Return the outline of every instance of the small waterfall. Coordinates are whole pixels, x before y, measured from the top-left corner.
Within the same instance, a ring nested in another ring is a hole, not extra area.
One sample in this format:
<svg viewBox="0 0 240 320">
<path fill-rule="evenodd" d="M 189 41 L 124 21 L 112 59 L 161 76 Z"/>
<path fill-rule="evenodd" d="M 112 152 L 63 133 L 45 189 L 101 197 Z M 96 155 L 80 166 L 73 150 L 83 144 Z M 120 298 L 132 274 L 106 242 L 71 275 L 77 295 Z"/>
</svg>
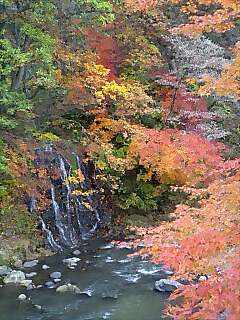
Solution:
<svg viewBox="0 0 240 320">
<path fill-rule="evenodd" d="M 98 198 L 98 193 L 94 170 L 89 169 L 89 164 L 85 164 L 78 154 L 73 153 L 73 159 L 76 164 L 74 166 L 82 175 L 84 178 L 78 181 L 71 178 L 74 173 L 73 167 L 67 159 L 52 146 L 48 145 L 47 147 L 39 148 L 36 152 L 35 167 L 44 167 L 49 173 L 49 178 L 52 185 L 49 192 L 51 203 L 51 208 L 40 217 L 40 221 L 42 229 L 46 236 L 48 243 L 54 251 L 61 251 L 69 247 L 75 247 L 84 239 L 91 237 L 95 232 L 101 223 L 103 216 L 103 212 L 99 204 Z M 36 200 L 32 196 L 29 206 L 31 212 L 36 212 Z M 51 175 L 53 170 L 59 174 Z"/>
</svg>

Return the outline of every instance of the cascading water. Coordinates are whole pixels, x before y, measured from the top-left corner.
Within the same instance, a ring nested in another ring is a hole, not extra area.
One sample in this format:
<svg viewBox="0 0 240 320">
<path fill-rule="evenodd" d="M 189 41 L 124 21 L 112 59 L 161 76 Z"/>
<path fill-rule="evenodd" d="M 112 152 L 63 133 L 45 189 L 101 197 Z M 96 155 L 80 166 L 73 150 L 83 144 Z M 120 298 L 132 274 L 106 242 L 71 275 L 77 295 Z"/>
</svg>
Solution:
<svg viewBox="0 0 240 320">
<path fill-rule="evenodd" d="M 72 182 L 71 175 L 73 172 L 72 166 L 63 155 L 50 145 L 43 148 L 39 148 L 36 153 L 35 166 L 39 167 L 43 166 L 51 171 L 53 169 L 58 172 L 57 177 L 50 174 L 51 186 L 49 191 L 51 203 L 51 207 L 47 214 L 43 214 L 40 218 L 41 227 L 46 236 L 48 243 L 54 251 L 62 251 L 66 248 L 71 247 L 76 247 L 82 240 L 90 237 L 96 230 L 102 221 L 103 213 L 98 203 L 98 197 L 96 183 L 94 180 L 93 173 L 89 170 L 88 165 L 81 160 L 80 156 L 74 153 L 72 154 L 74 158 L 76 170 L 81 173 L 82 178 L 79 182 L 77 181 Z M 30 212 L 35 212 L 36 208 L 36 199 L 31 197 L 29 206 Z M 94 186 L 96 190 L 92 190 Z"/>
</svg>

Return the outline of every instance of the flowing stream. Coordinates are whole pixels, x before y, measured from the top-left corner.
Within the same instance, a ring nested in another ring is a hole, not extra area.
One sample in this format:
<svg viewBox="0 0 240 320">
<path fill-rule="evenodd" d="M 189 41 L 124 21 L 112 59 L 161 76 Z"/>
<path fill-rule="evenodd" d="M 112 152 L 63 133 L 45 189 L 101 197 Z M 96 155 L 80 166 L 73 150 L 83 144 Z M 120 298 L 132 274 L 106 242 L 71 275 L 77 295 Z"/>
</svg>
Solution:
<svg viewBox="0 0 240 320">
<path fill-rule="evenodd" d="M 65 251 L 50 257 L 41 259 L 35 267 L 24 269 L 24 272 L 36 272 L 37 274 L 32 279 L 36 286 L 42 285 L 43 286 L 35 289 L 29 290 L 21 286 L 9 285 L 0 288 L 0 320 L 97 320 L 101 319 L 122 320 L 155 320 L 164 319 L 161 315 L 167 298 L 167 294 L 154 291 L 153 289 L 155 281 L 161 278 L 166 278 L 166 272 L 159 266 L 153 265 L 146 260 L 129 257 L 130 249 L 120 249 L 106 245 L 99 240 L 88 240 L 78 249 L 82 252 L 77 256 L 80 260 L 74 270 L 69 268 L 61 260 L 74 256 L 71 251 Z M 75 285 L 83 292 L 79 294 L 67 292 L 64 293 L 56 292 L 56 287 L 70 283 Z M 56 270 L 62 273 L 61 280 L 52 288 L 46 287 L 45 283 L 50 280 L 50 274 Z M 24 301 L 19 301 L 17 298 L 20 293 L 24 293 L 28 298 Z M 47 264 L 50 268 L 46 270 L 42 270 L 42 264 Z"/>
</svg>

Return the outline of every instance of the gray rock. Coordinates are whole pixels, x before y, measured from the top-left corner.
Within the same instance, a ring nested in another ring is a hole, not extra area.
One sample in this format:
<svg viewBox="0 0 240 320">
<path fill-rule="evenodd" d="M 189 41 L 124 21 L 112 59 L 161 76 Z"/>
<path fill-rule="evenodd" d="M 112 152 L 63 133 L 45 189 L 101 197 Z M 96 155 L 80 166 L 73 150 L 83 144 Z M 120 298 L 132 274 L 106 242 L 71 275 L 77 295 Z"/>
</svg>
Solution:
<svg viewBox="0 0 240 320">
<path fill-rule="evenodd" d="M 38 264 L 38 260 L 31 260 L 33 261 L 28 261 L 24 262 L 23 267 L 26 268 L 30 268 L 34 267 Z"/>
<path fill-rule="evenodd" d="M 172 292 L 177 289 L 181 287 L 183 285 L 179 282 L 174 280 L 164 279 L 160 279 L 160 280 L 155 282 L 155 290 L 162 292 Z"/>
<path fill-rule="evenodd" d="M 73 255 L 76 255 L 77 256 L 81 254 L 81 251 L 79 250 L 75 250 L 74 252 L 73 250 Z"/>
<path fill-rule="evenodd" d="M 107 291 L 102 293 L 102 295 L 101 295 L 103 299 L 115 299 L 115 300 L 117 299 L 119 295 L 119 291 L 117 290 L 110 290 L 112 291 Z"/>
<path fill-rule="evenodd" d="M 45 270 L 49 269 L 50 267 L 48 265 L 44 264 L 43 266 L 42 264 L 42 269 Z"/>
<path fill-rule="evenodd" d="M 27 288 L 31 285 L 32 285 L 32 280 L 22 280 L 19 284 Z"/>
<path fill-rule="evenodd" d="M 77 266 L 77 262 L 78 262 L 82 259 L 75 257 L 71 257 L 73 258 L 64 259 L 61 261 L 69 267 L 67 268 L 73 269 Z"/>
<path fill-rule="evenodd" d="M 54 283 L 58 283 L 62 281 L 62 279 L 58 278 L 60 279 L 53 279 Z"/>
<path fill-rule="evenodd" d="M 25 274 L 26 278 L 31 278 L 37 275 L 37 272 L 30 272 L 32 273 L 27 273 Z"/>
<path fill-rule="evenodd" d="M 34 307 L 39 310 L 42 310 L 43 309 L 41 305 L 39 305 L 35 304 Z"/>
<path fill-rule="evenodd" d="M 23 301 L 27 299 L 27 296 L 24 294 L 20 294 L 17 299 L 21 301 Z"/>
<path fill-rule="evenodd" d="M 59 286 L 56 290 L 56 292 L 61 293 L 69 292 L 72 293 L 76 294 L 80 294 L 82 293 L 80 289 L 75 285 L 70 284 L 66 284 L 66 285 Z"/>
<path fill-rule="evenodd" d="M 56 284 L 52 281 L 47 281 L 45 284 L 46 287 L 50 289 L 56 288 Z"/>
<path fill-rule="evenodd" d="M 199 276 L 198 281 L 201 282 L 208 280 L 208 276 L 204 275 L 200 275 L 202 276 Z"/>
<path fill-rule="evenodd" d="M 4 281 L 5 284 L 9 284 L 11 283 L 15 284 L 19 284 L 23 281 L 25 280 L 25 275 L 22 271 L 18 271 L 15 270 L 11 271 L 11 273 L 6 276 L 3 281 Z"/>
<path fill-rule="evenodd" d="M 61 272 L 54 272 L 50 274 L 50 278 L 53 279 L 57 279 L 61 278 L 62 275 Z"/>
<path fill-rule="evenodd" d="M 11 273 L 12 269 L 10 267 L 6 266 L 0 266 L 0 276 L 5 276 Z"/>
</svg>

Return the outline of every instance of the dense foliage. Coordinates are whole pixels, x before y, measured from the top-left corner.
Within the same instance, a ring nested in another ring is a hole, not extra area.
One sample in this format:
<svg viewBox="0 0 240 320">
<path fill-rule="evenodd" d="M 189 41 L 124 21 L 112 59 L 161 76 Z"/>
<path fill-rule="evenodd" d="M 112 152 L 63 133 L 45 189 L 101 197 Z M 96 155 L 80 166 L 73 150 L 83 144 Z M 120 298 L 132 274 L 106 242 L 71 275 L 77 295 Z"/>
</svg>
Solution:
<svg viewBox="0 0 240 320">
<path fill-rule="evenodd" d="M 36 226 L 36 221 L 29 220 L 26 203 L 34 195 L 40 215 L 49 204 L 48 194 L 49 186 L 48 173 L 42 168 L 37 170 L 32 164 L 36 147 L 53 143 L 63 151 L 72 148 L 83 151 L 86 161 L 93 160 L 97 169 L 97 176 L 119 217 L 133 211 L 147 216 L 154 211 L 157 223 L 162 213 L 169 213 L 169 220 L 154 228 L 134 229 L 141 238 L 133 243 L 136 247 L 142 241 L 146 247 L 138 253 L 150 255 L 154 262 L 163 262 L 175 270 L 175 278 L 184 277 L 191 281 L 205 273 L 209 278 L 201 283 L 194 282 L 173 294 L 172 299 L 181 296 L 183 303 L 167 309 L 174 319 L 217 319 L 221 314 L 227 319 L 240 319 L 239 282 L 240 265 L 239 260 L 239 172 L 240 132 L 239 125 L 240 65 L 239 42 L 234 40 L 231 48 L 226 48 L 229 59 L 217 78 L 207 74 L 195 78 L 175 67 L 174 56 L 170 57 L 167 38 L 172 36 L 186 39 L 204 36 L 214 38 L 219 33 L 235 32 L 239 26 L 240 5 L 238 0 L 141 0 L 109 1 L 105 0 L 41 1 L 1 0 L 0 5 L 0 221 L 0 231 L 4 235 L 9 222 L 16 225 L 14 232 L 20 234 L 21 226 L 26 226 L 28 235 Z M 82 178 L 82 173 L 78 172 L 70 178 L 74 181 Z"/>
</svg>

